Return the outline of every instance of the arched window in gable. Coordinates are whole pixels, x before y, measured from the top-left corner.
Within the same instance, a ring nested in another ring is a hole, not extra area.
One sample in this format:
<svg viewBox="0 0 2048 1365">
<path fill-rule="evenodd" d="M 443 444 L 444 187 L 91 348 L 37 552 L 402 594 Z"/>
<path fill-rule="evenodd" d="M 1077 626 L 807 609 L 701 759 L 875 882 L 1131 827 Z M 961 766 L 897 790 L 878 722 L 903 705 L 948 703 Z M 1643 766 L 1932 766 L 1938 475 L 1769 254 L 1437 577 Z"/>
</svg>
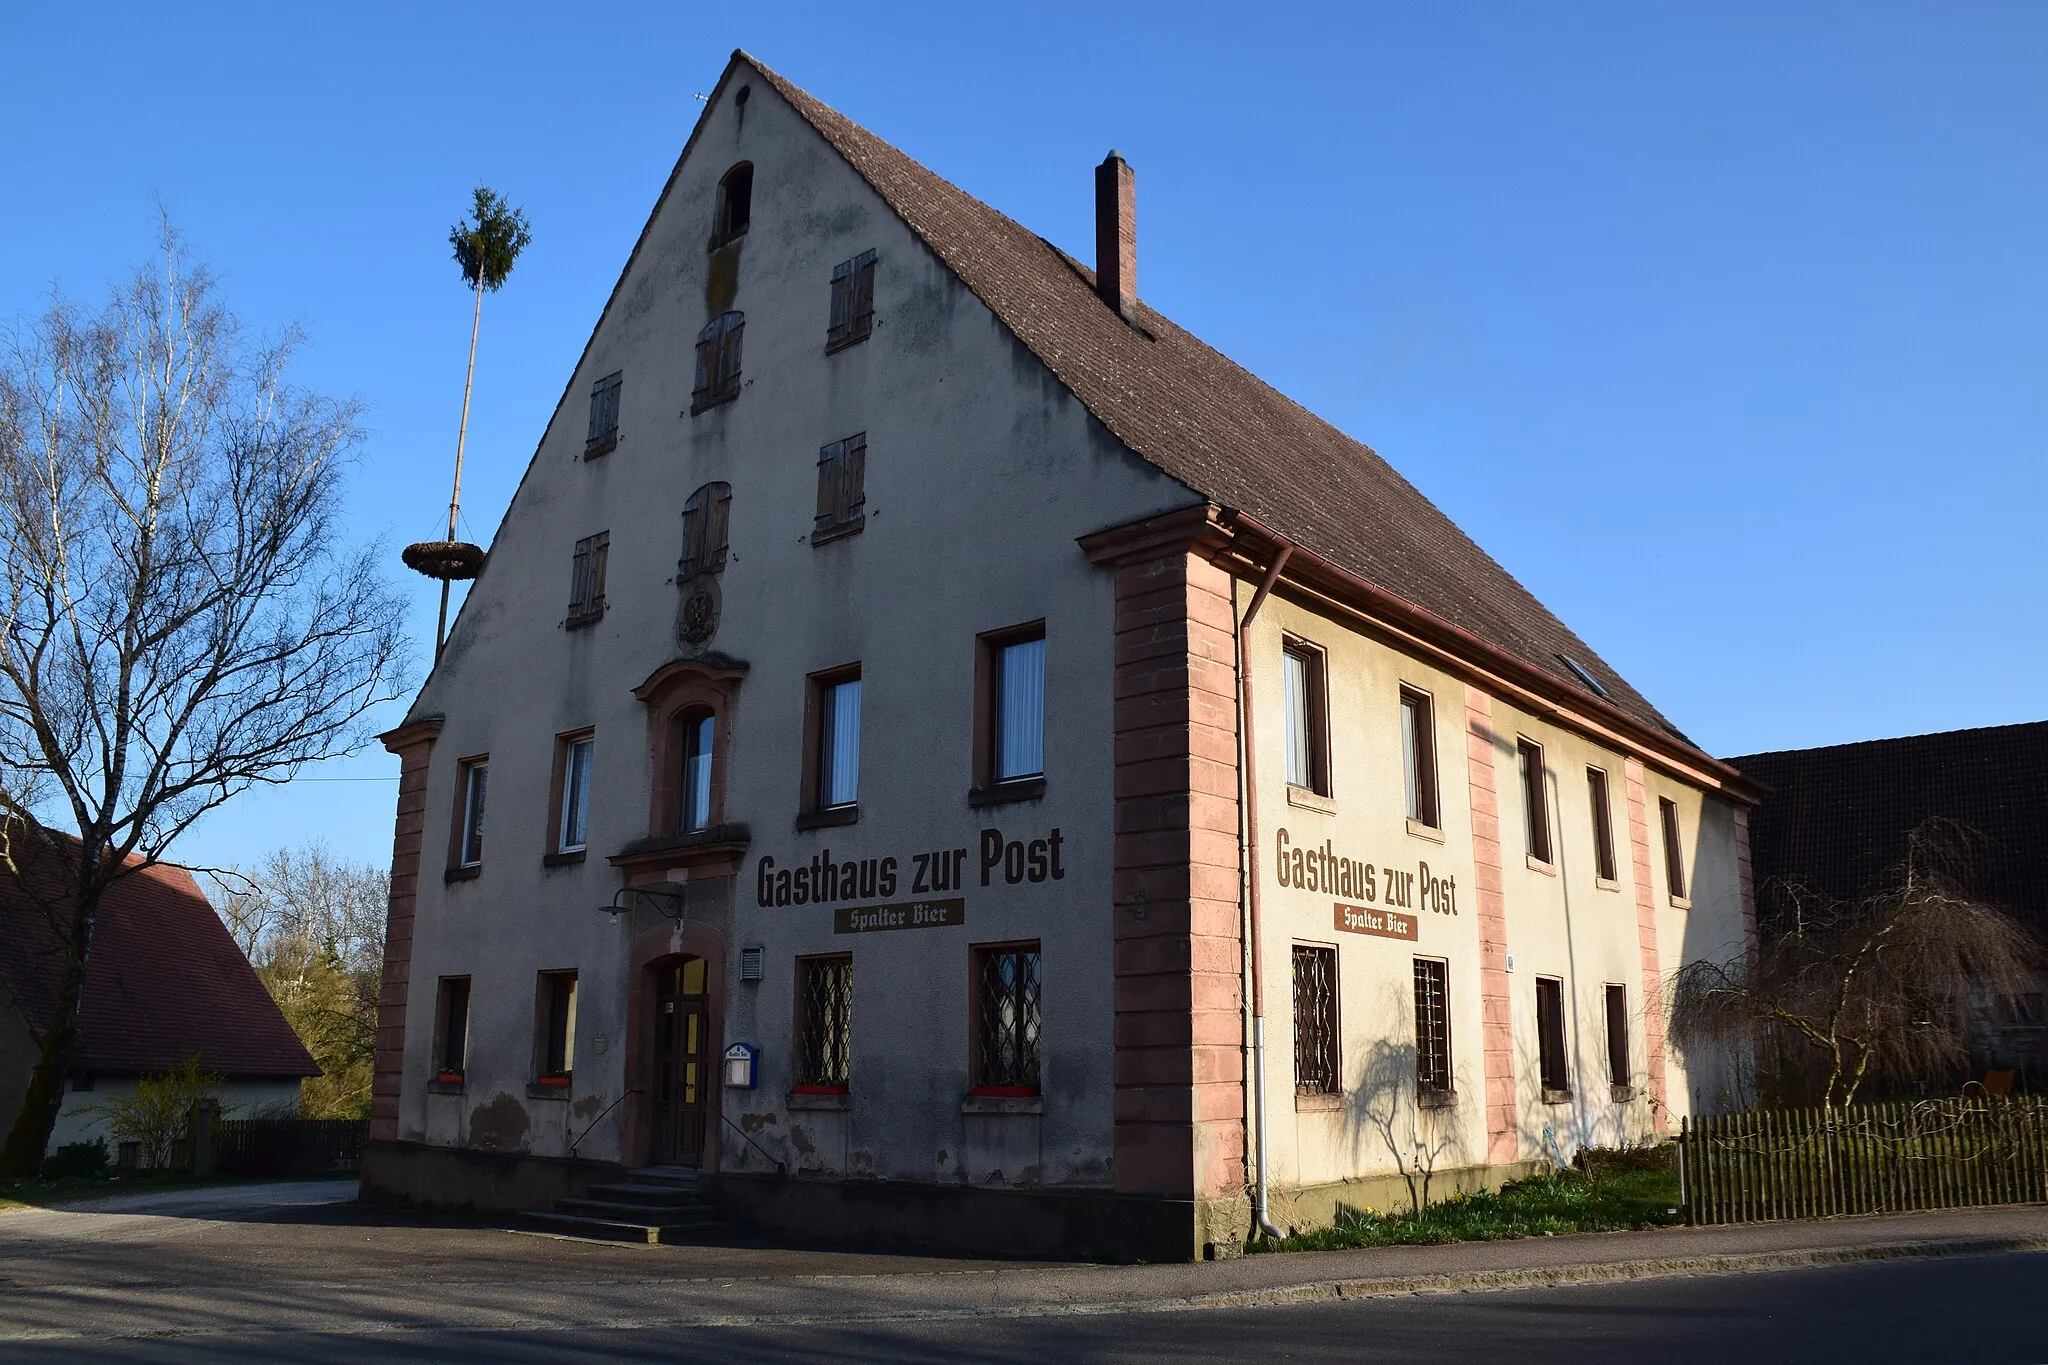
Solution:
<svg viewBox="0 0 2048 1365">
<path fill-rule="evenodd" d="M 731 492 L 729 483 L 721 481 L 706 484 L 691 495 L 683 509 L 682 553 L 678 563 L 678 579 L 685 579 L 700 573 L 715 573 L 723 568 L 727 554 L 729 511 Z"/>
<path fill-rule="evenodd" d="M 717 315 L 700 331 L 696 346 L 696 365 L 692 407 L 693 415 L 737 397 L 740 388 L 742 339 L 745 320 L 742 312 L 731 311 Z"/>
<path fill-rule="evenodd" d="M 680 758 L 677 834 L 688 835 L 704 830 L 712 823 L 714 759 L 717 737 L 717 717 L 709 707 L 690 707 L 676 717 L 679 730 L 674 747 Z"/>
<path fill-rule="evenodd" d="M 714 228 L 710 244 L 714 250 L 747 233 L 750 224 L 754 166 L 749 162 L 741 162 L 730 168 L 722 178 L 717 188 L 714 210 Z"/>
<path fill-rule="evenodd" d="M 732 716 L 746 665 L 727 660 L 678 659 L 663 665 L 633 692 L 646 705 L 653 759 L 647 839 L 611 858 L 631 876 L 665 874 L 677 866 L 717 867 L 728 876 L 748 837 L 743 827 L 726 827 L 724 801 L 733 730 Z"/>
</svg>

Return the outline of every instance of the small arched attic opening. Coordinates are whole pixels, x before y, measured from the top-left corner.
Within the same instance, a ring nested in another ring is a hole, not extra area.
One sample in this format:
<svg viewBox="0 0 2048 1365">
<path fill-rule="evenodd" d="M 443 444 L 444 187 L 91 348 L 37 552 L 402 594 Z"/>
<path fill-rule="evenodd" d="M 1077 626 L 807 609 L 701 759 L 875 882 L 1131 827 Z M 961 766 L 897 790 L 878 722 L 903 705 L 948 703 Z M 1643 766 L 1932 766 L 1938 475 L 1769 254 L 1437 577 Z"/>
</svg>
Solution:
<svg viewBox="0 0 2048 1365">
<path fill-rule="evenodd" d="M 746 234 L 750 223 L 754 168 L 751 162 L 740 162 L 729 169 L 721 179 L 717 189 L 714 212 L 714 228 L 710 244 L 714 249 Z"/>
</svg>

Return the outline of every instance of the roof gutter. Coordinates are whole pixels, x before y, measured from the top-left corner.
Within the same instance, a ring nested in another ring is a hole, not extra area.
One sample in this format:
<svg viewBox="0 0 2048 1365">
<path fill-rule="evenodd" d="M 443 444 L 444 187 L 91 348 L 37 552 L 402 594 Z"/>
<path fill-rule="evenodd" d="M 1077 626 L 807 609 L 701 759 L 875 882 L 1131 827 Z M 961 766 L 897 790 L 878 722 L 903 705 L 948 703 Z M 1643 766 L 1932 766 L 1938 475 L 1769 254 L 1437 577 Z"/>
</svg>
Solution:
<svg viewBox="0 0 2048 1365">
<path fill-rule="evenodd" d="M 1350 619 L 1471 680 L 1524 709 L 1622 749 L 1675 776 L 1746 806 L 1754 806 L 1768 790 L 1731 766 L 1633 716 L 1603 698 L 1573 693 L 1567 701 L 1547 693 L 1552 687 L 1562 694 L 1567 684 L 1544 675 L 1524 661 L 1333 564 L 1237 509 L 1220 509 L 1220 526 L 1231 534 L 1233 551 L 1250 568 L 1258 559 L 1245 537 L 1265 542 L 1274 555 L 1284 550 L 1295 572 L 1288 578 L 1287 590 L 1334 617 Z"/>
<path fill-rule="evenodd" d="M 1239 735 L 1241 899 L 1250 982 L 1244 1009 L 1253 1058 L 1246 1107 L 1255 1135 L 1254 1231 L 1275 1241 L 1286 1235 L 1270 1222 L 1265 1059 L 1264 963 L 1260 906 L 1260 881 L 1256 864 L 1259 836 L 1257 825 L 1256 747 L 1253 721 L 1250 632 L 1253 623 L 1294 551 L 1292 545 L 1280 545 L 1236 629 L 1238 731 Z"/>
</svg>

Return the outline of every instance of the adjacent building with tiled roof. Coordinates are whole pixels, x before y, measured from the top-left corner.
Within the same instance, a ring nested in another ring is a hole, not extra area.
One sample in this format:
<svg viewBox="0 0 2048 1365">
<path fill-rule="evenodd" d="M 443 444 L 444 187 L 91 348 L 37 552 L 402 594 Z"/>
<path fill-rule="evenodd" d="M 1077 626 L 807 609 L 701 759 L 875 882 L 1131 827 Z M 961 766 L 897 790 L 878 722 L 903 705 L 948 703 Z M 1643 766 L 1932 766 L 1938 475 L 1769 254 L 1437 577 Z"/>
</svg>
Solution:
<svg viewBox="0 0 2048 1365">
<path fill-rule="evenodd" d="M 1726 761 L 1769 791 L 1752 816 L 1752 849 L 1765 927 L 1774 915 L 1777 887 L 1795 885 L 1832 900 L 1859 901 L 1882 891 L 1905 857 L 1909 835 L 1929 820 L 1949 821 L 1963 832 L 1976 892 L 2048 933 L 2048 722 L 2035 722 L 1736 756 Z"/>
<path fill-rule="evenodd" d="M 225 1111 L 242 1114 L 296 1112 L 301 1079 L 320 1072 L 187 869 L 159 863 L 116 880 L 100 903 L 88 965 L 79 1029 L 62 1107 L 49 1149 L 98 1136 L 113 1141 L 97 1108 L 112 1094 L 131 1092 L 138 1075 L 170 1069 L 193 1057 L 228 1081 L 219 1093 Z M 0 1124 L 13 1122 L 54 1010 L 65 951 L 45 906 L 65 906 L 52 857 L 29 859 L 21 881 L 0 870 Z M 33 844 L 17 838 L 12 849 L 24 857 Z"/>
<path fill-rule="evenodd" d="M 1915 831 L 1936 821 L 1944 844 L 1958 856 L 1971 892 L 2011 913 L 2048 938 L 2048 722 L 2034 722 L 1737 756 L 1727 761 L 1768 791 L 1751 817 L 1752 850 L 1762 932 L 1769 933 L 1786 917 L 1794 890 L 1836 902 L 1864 901 L 1893 887 Z M 2036 1081 L 2048 1076 L 2048 1018 L 2038 994 L 2002 1018 L 1985 1018 L 1979 1060 L 1990 1067 L 2025 1066 Z"/>
<path fill-rule="evenodd" d="M 1138 295 L 1134 172 L 1114 153 L 1095 169 L 1097 261 L 1081 264 L 740 53 L 734 56 L 655 205 L 530 463 L 433 672 L 388 744 L 403 760 L 368 1192 L 519 1207 L 646 1163 L 695 1167 L 732 1217 L 820 1236 L 865 1235 L 993 1249 L 1185 1257 L 1267 1226 L 1317 1224 L 1343 1205 L 1396 1203 L 1420 1153 L 1438 1192 L 1494 1183 L 1580 1145 L 1646 1138 L 1728 1092 L 1718 1063 L 1666 1050 L 1660 982 L 1684 959 L 1741 952 L 1751 928 L 1744 834 L 1753 784 L 1698 748 L 1384 460 L 1178 328 Z"/>
</svg>

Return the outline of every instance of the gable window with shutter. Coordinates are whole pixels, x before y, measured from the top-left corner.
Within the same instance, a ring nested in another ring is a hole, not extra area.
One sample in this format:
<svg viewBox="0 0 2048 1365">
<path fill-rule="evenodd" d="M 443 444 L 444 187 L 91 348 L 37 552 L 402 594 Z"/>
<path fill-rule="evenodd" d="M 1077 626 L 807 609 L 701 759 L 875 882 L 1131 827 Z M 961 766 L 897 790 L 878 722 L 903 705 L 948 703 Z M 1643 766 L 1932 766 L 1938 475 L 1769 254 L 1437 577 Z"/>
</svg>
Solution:
<svg viewBox="0 0 2048 1365">
<path fill-rule="evenodd" d="M 589 426 L 583 458 L 587 460 L 599 457 L 614 449 L 617 443 L 622 382 L 622 371 L 596 381 L 592 393 Z"/>
<path fill-rule="evenodd" d="M 572 630 L 593 624 L 602 618 L 605 608 L 605 582 L 608 553 L 608 532 L 601 532 L 576 542 L 572 563 L 572 590 L 565 627 Z"/>
<path fill-rule="evenodd" d="M 831 307 L 826 350 L 829 354 L 867 339 L 872 331 L 876 251 L 870 250 L 834 268 L 831 279 Z"/>
<path fill-rule="evenodd" d="M 696 344 L 696 366 L 691 409 L 692 416 L 729 401 L 737 396 L 741 386 L 741 360 L 744 314 L 736 310 L 715 316 L 700 332 Z"/>
<path fill-rule="evenodd" d="M 822 447 L 818 464 L 818 486 L 815 524 L 811 539 L 813 545 L 860 531 L 865 521 L 864 475 L 866 444 L 864 434 L 857 434 Z"/>
<path fill-rule="evenodd" d="M 716 573 L 722 569 L 726 561 L 731 490 L 728 483 L 720 481 L 702 486 L 685 502 L 683 513 L 682 552 L 678 562 L 678 579 L 685 579 L 701 573 Z"/>
</svg>

